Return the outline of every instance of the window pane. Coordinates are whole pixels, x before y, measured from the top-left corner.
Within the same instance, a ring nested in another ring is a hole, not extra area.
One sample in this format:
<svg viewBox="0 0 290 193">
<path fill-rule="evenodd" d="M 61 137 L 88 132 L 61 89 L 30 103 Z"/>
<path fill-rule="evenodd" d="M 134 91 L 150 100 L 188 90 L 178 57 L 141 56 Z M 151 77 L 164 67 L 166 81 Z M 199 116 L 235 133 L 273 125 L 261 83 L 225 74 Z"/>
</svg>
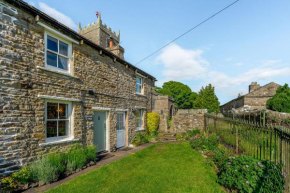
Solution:
<svg viewBox="0 0 290 193">
<path fill-rule="evenodd" d="M 57 55 L 50 52 L 47 52 L 47 64 L 51 66 L 57 67 Z"/>
<path fill-rule="evenodd" d="M 67 106 L 67 104 L 59 104 L 59 119 L 67 119 L 68 118 L 67 115 L 67 109 L 68 111 Z"/>
<path fill-rule="evenodd" d="M 47 38 L 47 49 L 57 52 L 58 52 L 58 40 L 57 39 L 52 37 L 48 35 Z"/>
<path fill-rule="evenodd" d="M 136 91 L 137 93 L 141 93 L 140 87 L 137 83 L 136 87 Z"/>
<path fill-rule="evenodd" d="M 58 119 L 58 104 L 56 103 L 47 103 L 47 119 Z"/>
<path fill-rule="evenodd" d="M 68 56 L 68 44 L 65 43 L 61 41 L 59 43 L 59 53 L 63 55 Z"/>
<path fill-rule="evenodd" d="M 58 126 L 58 136 L 66 136 L 67 134 L 68 121 L 59 121 Z"/>
<path fill-rule="evenodd" d="M 57 137 L 57 121 L 47 121 L 46 126 L 47 130 L 46 135 L 47 133 L 47 138 L 52 137 Z"/>
<path fill-rule="evenodd" d="M 137 84 L 141 84 L 141 78 L 137 77 L 136 80 Z"/>
<path fill-rule="evenodd" d="M 69 59 L 59 56 L 58 59 L 59 59 L 58 63 L 58 67 L 61 69 L 67 70 L 68 68 L 67 69 L 68 63 L 67 65 L 68 61 L 67 60 Z"/>
</svg>

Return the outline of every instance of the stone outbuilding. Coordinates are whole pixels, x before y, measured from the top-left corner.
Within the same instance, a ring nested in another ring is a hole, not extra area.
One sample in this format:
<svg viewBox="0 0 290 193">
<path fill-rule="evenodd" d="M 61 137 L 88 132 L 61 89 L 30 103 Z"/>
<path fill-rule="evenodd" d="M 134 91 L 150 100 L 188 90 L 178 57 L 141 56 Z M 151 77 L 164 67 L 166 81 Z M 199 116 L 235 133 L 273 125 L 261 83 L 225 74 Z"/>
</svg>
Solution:
<svg viewBox="0 0 290 193">
<path fill-rule="evenodd" d="M 15 168 L 14 163 L 21 166 L 30 163 L 39 158 L 44 154 L 55 150 L 60 151 L 65 149 L 75 142 L 85 145 L 93 144 L 97 146 L 99 151 L 113 151 L 118 148 L 129 145 L 136 132 L 143 131 L 147 112 L 152 112 L 155 78 L 135 66 L 124 60 L 124 49 L 119 45 L 120 39 L 120 33 L 116 33 L 103 24 L 100 16 L 96 24 L 92 24 L 85 28 L 79 27 L 79 34 L 51 17 L 32 6 L 21 0 L 0 0 L 0 149 L 0 176 L 11 173 Z"/>
<path fill-rule="evenodd" d="M 267 84 L 263 86 L 261 86 L 256 82 L 252 82 L 249 86 L 249 93 L 248 93 L 230 101 L 221 106 L 220 107 L 221 114 L 222 113 L 228 112 L 228 111 L 233 109 L 242 110 L 259 110 L 266 109 L 266 102 L 276 94 L 276 90 L 281 86 L 279 84 L 272 82 Z"/>
</svg>

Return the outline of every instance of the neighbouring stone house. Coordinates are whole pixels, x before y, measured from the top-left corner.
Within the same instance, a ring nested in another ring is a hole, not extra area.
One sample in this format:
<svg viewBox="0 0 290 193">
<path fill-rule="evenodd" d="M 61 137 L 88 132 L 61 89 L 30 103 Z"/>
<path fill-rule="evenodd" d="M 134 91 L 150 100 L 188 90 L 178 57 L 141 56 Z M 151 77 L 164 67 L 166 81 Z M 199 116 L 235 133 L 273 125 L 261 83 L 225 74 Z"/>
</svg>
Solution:
<svg viewBox="0 0 290 193">
<path fill-rule="evenodd" d="M 222 113 L 228 112 L 228 111 L 233 109 L 242 110 L 261 110 L 266 108 L 266 104 L 267 100 L 274 96 L 276 94 L 276 90 L 280 87 L 280 85 L 273 82 L 270 83 L 263 86 L 261 86 L 256 82 L 252 82 L 249 86 L 249 93 L 238 97 L 237 98 L 232 100 L 221 106 L 220 107 L 221 114 Z"/>
<path fill-rule="evenodd" d="M 146 120 L 146 113 L 152 111 L 155 78 L 124 60 L 124 49 L 119 45 L 120 39 L 120 33 L 117 34 L 105 25 L 103 25 L 100 16 L 97 22 L 84 28 L 79 25 L 79 34 L 56 20 L 21 0 L 0 0 L 0 176 L 11 173 L 16 169 L 14 163 L 21 166 L 32 162 L 44 154 L 54 150 L 63 150 L 73 143 L 90 144 L 98 145 L 99 151 L 113 151 L 117 148 L 129 145 L 136 132 L 144 130 L 144 124 Z"/>
</svg>

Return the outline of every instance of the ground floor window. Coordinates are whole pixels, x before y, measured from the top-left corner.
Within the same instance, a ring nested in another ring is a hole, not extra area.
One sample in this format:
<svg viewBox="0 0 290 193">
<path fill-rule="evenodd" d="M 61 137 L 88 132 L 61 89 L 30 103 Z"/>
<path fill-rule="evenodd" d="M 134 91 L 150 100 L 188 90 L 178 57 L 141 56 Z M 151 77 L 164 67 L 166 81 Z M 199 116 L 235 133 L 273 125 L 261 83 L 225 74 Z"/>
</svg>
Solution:
<svg viewBox="0 0 290 193">
<path fill-rule="evenodd" d="M 46 113 L 45 117 L 46 133 L 46 139 L 49 141 L 53 141 L 62 139 L 67 138 L 71 136 L 71 131 L 70 133 L 71 127 L 71 122 L 72 106 L 71 102 L 66 102 L 50 101 L 46 101 Z"/>
<path fill-rule="evenodd" d="M 137 109 L 136 112 L 136 130 L 140 130 L 143 129 L 143 113 L 142 109 Z"/>
</svg>

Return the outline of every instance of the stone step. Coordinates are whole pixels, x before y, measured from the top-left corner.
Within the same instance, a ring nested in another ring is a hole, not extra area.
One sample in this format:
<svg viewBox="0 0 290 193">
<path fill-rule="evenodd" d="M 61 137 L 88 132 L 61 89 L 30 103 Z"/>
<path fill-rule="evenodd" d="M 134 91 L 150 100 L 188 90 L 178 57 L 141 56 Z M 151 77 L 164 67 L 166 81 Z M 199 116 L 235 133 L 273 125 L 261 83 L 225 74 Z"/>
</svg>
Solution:
<svg viewBox="0 0 290 193">
<path fill-rule="evenodd" d="M 16 164 L 12 162 L 5 162 L 7 163 L 3 162 L 5 163 L 0 164 L 0 169 L 7 168 L 14 165 Z"/>
</svg>

